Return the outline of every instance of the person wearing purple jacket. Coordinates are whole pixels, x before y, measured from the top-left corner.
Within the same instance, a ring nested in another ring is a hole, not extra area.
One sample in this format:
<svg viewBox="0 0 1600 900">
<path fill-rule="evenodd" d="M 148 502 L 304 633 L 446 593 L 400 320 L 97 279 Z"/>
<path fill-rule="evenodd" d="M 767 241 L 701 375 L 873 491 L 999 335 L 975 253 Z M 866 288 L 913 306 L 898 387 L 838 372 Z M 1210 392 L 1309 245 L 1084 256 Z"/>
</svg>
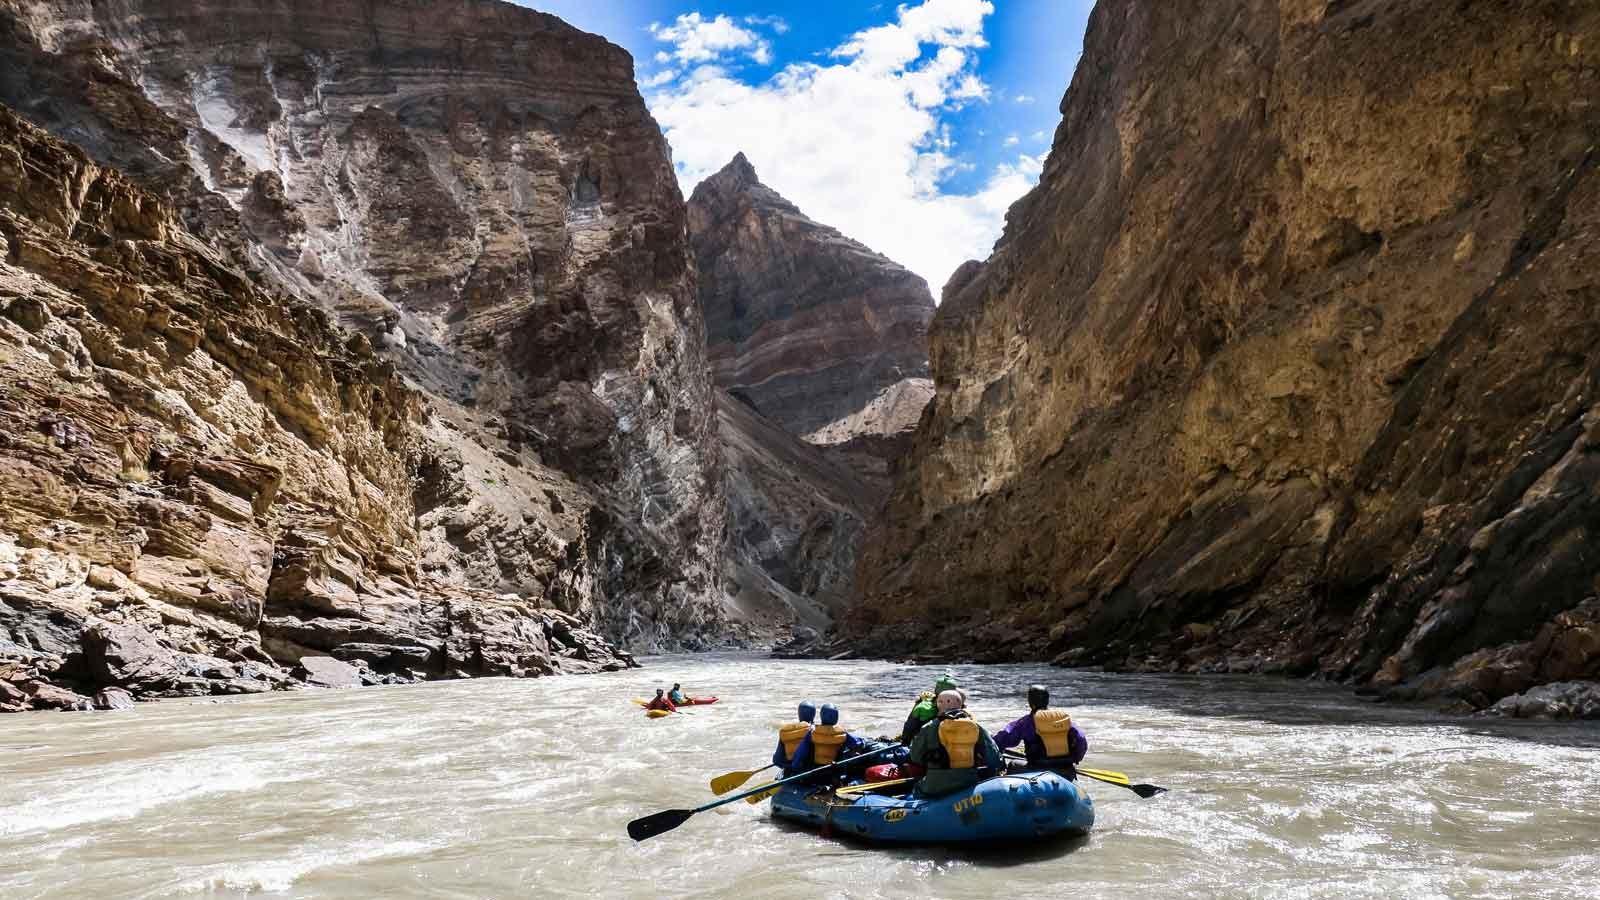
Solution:
<svg viewBox="0 0 1600 900">
<path fill-rule="evenodd" d="M 1049 709 L 1049 690 L 1041 685 L 1031 685 L 1027 694 L 1030 710 L 1028 714 L 1015 720 L 994 735 L 995 741 L 1003 751 L 1023 743 L 1029 769 L 1059 769 L 1074 778 L 1076 774 L 1075 765 L 1083 760 L 1088 748 L 1087 737 L 1064 710 Z"/>
</svg>

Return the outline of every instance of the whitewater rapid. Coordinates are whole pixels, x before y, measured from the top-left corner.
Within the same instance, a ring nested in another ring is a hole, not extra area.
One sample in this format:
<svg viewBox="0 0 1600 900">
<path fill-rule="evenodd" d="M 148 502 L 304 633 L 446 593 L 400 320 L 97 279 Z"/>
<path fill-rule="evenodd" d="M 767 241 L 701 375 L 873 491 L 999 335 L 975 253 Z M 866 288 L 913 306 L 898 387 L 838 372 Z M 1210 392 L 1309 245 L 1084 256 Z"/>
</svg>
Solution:
<svg viewBox="0 0 1600 900">
<path fill-rule="evenodd" d="M 1034 851 L 872 850 L 773 822 L 765 810 L 741 802 L 699 815 L 670 833 L 637 845 L 624 833 L 627 820 L 659 810 L 707 803 L 709 777 L 767 763 L 779 724 L 804 697 L 841 706 L 844 724 L 871 736 L 896 733 L 916 692 L 929 687 L 940 669 L 871 662 L 792 662 L 733 655 L 657 658 L 643 670 L 594 676 L 461 682 L 144 705 L 118 714 L 21 714 L 0 718 L 0 898 L 228 896 L 347 897 L 1033 897 L 1569 898 L 1594 894 L 1600 871 L 1600 730 L 1578 725 L 1510 725 L 1366 704 L 1339 688 L 1255 678 L 1177 678 L 1078 672 L 1027 666 L 950 666 L 972 696 L 971 710 L 993 730 L 1022 712 L 1025 685 L 1044 681 L 1090 735 L 1090 764 L 1172 789 L 1155 800 L 1089 781 L 1099 818 L 1091 838 Z M 628 699 L 674 683 L 725 699 L 686 716 L 647 721 Z"/>
</svg>

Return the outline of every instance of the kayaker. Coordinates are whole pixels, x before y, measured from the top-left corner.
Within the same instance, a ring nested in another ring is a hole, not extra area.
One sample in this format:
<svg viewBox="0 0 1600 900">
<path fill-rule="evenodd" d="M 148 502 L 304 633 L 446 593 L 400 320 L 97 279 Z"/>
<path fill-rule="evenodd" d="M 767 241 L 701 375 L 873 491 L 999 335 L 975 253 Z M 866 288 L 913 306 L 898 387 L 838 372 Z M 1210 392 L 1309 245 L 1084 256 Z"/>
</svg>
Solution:
<svg viewBox="0 0 1600 900">
<path fill-rule="evenodd" d="M 671 712 L 677 712 L 677 706 L 665 694 L 664 690 L 658 688 L 654 698 L 644 707 L 648 710 L 665 710 Z"/>
<path fill-rule="evenodd" d="M 682 693 L 680 684 L 674 683 L 667 695 L 669 700 L 676 705 L 684 705 L 689 703 L 689 699 Z"/>
<path fill-rule="evenodd" d="M 783 724 L 779 729 L 779 739 L 772 758 L 773 765 L 785 770 L 789 767 L 791 761 L 804 740 L 812 731 L 816 713 L 814 704 L 808 699 L 799 704 L 797 712 L 797 721 Z"/>
<path fill-rule="evenodd" d="M 1075 766 L 1084 758 L 1088 748 L 1087 736 L 1071 719 L 1067 711 L 1049 708 L 1050 696 L 1046 686 L 1036 684 L 1029 687 L 1027 696 L 1030 712 L 1007 725 L 995 735 L 996 744 L 1003 750 L 1023 744 L 1029 767 L 1058 769 L 1071 778 L 1076 778 Z"/>
<path fill-rule="evenodd" d="M 838 725 L 839 711 L 834 704 L 824 704 L 820 709 L 820 723 L 807 734 L 796 749 L 785 772 L 786 777 L 800 774 L 814 768 L 829 765 L 864 752 L 865 743 L 862 738 L 852 735 Z M 816 777 L 816 781 L 807 783 L 827 783 L 835 777 L 836 770 Z"/>
<path fill-rule="evenodd" d="M 924 725 L 931 721 L 937 716 L 936 697 L 945 691 L 958 689 L 958 684 L 951 673 L 945 672 L 937 679 L 933 691 L 923 691 L 912 709 L 903 727 L 900 739 L 901 744 L 911 744 Z"/>
<path fill-rule="evenodd" d="M 1001 753 L 993 738 L 965 710 L 965 697 L 957 688 L 939 693 L 936 699 L 938 715 L 918 732 L 912 743 L 909 758 L 910 763 L 924 771 L 916 791 L 920 796 L 936 797 L 969 787 L 997 773 L 1002 761 Z"/>
</svg>

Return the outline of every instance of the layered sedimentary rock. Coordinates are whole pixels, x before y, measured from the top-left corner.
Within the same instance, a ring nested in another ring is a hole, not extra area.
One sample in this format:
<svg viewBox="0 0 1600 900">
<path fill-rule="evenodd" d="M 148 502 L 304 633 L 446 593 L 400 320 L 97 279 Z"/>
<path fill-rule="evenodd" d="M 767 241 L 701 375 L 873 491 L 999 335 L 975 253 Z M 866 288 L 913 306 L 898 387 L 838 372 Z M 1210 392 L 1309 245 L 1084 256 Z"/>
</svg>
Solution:
<svg viewBox="0 0 1600 900">
<path fill-rule="evenodd" d="M 499 594 L 441 581 L 424 570 L 415 483 L 431 442 L 422 399 L 362 337 L 342 333 L 322 311 L 260 288 L 182 226 L 162 201 L 0 107 L 0 709 L 117 707 L 133 697 L 262 692 L 288 683 L 292 664 L 324 672 L 340 666 L 357 682 L 480 674 L 522 675 L 621 667 L 630 661 L 538 596 Z"/>
<path fill-rule="evenodd" d="M 664 140 L 637 93 L 627 53 L 550 16 L 492 0 L 278 3 L 44 0 L 0 0 L 0 99 L 170 201 L 182 221 L 252 279 L 326 309 L 421 391 L 432 415 L 419 435 L 415 507 L 419 572 L 442 583 L 547 602 L 640 649 L 702 646 L 728 636 L 719 571 L 725 517 L 712 397 L 686 236 L 686 214 Z M 273 553 L 302 571 L 277 593 L 336 603 L 328 572 L 364 551 L 340 526 L 327 525 L 283 535 Z M 296 645 L 364 642 L 358 634 L 329 637 L 286 631 L 272 638 Z"/>
<path fill-rule="evenodd" d="M 725 168 L 696 186 L 689 203 L 690 232 L 700 277 L 699 292 L 706 322 L 709 355 L 716 384 L 796 436 L 829 449 L 878 488 L 887 490 L 889 461 L 902 452 L 932 389 L 928 378 L 926 332 L 935 308 L 925 280 L 805 214 L 759 180 L 753 166 L 740 153 Z"/>
<path fill-rule="evenodd" d="M 752 619 L 770 626 L 800 625 L 813 630 L 826 629 L 852 592 L 856 557 L 871 510 L 872 491 L 856 473 L 838 464 L 814 446 L 799 440 L 739 401 L 725 395 L 719 398 L 719 428 L 726 465 L 730 531 L 726 570 L 738 604 Z"/>
<path fill-rule="evenodd" d="M 892 463 L 909 448 L 910 435 L 933 390 L 927 375 L 926 329 L 934 307 L 924 280 L 806 215 L 759 180 L 751 163 L 740 153 L 725 168 L 696 186 L 689 203 L 689 220 L 715 384 L 728 394 L 720 405 L 720 429 L 726 450 L 730 527 L 728 571 L 743 608 L 786 610 L 806 629 L 824 628 L 852 589 L 856 558 L 866 521 L 888 491 Z"/>
<path fill-rule="evenodd" d="M 886 516 L 863 553 L 863 598 L 849 629 L 863 646 L 1172 670 L 1316 672 L 1406 696 L 1448 696 L 1479 706 L 1540 684 L 1600 676 L 1600 579 L 1600 171 L 1600 6 L 1539 0 L 1468 3 L 1285 0 L 1193 5 L 1104 0 L 1097 6 L 1040 185 L 1010 210 L 1005 236 L 988 262 L 964 266 L 947 287 L 930 339 L 937 394 Z"/>
</svg>

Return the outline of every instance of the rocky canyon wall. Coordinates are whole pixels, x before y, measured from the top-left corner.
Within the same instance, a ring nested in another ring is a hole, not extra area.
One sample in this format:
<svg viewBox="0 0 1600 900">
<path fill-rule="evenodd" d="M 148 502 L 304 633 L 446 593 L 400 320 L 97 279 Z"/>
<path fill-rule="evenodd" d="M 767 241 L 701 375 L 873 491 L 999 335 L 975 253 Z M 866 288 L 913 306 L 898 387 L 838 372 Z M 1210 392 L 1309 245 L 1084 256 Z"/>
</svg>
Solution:
<svg viewBox="0 0 1600 900">
<path fill-rule="evenodd" d="M 422 400 L 361 337 L 344 334 L 323 312 L 261 289 L 183 228 L 163 202 L 0 107 L 0 709 L 88 706 L 95 691 L 103 707 L 142 697 L 271 691 L 292 678 L 332 685 L 484 674 L 521 675 L 620 667 L 628 663 L 573 618 L 530 597 L 472 589 L 431 577 L 421 565 L 415 481 L 430 438 Z"/>
<path fill-rule="evenodd" d="M 827 226 L 813 221 L 775 191 L 760 182 L 753 165 L 742 154 L 694 189 L 689 202 L 689 221 L 715 384 L 786 430 L 821 448 L 886 493 L 890 462 L 907 449 L 909 436 L 931 394 L 927 357 L 927 329 L 935 308 L 924 279 Z"/>
<path fill-rule="evenodd" d="M 363 2 L 180 3 L 167 0 L 3 0 L 0 4 L 0 99 L 169 202 L 183 224 L 256 282 L 324 309 L 420 391 L 428 422 L 417 439 L 415 508 L 419 572 L 441 583 L 534 599 L 578 616 L 616 641 L 645 650 L 708 645 L 731 636 L 720 579 L 725 513 L 713 402 L 686 234 L 686 213 L 665 142 L 636 90 L 626 52 L 549 16 L 494 0 Z"/>
<path fill-rule="evenodd" d="M 745 606 L 791 608 L 804 626 L 825 627 L 851 593 L 857 553 L 866 524 L 888 491 L 892 464 L 909 449 L 910 436 L 933 390 L 927 367 L 926 330 L 935 308 L 924 280 L 810 217 L 760 181 L 751 163 L 741 154 L 696 187 L 689 201 L 689 220 L 715 385 L 726 393 L 719 418 L 727 459 L 730 513 L 729 574 Z"/>
<path fill-rule="evenodd" d="M 1552 0 L 1440 4 L 1426 0 L 1248 0 L 1223 5 L 1101 0 L 1039 186 L 1014 206 L 993 257 L 961 268 L 946 289 L 930 338 L 936 394 L 908 468 L 862 555 L 860 602 L 846 626 L 859 645 L 888 652 L 1056 660 L 1152 670 L 1319 673 L 1405 696 L 1451 697 L 1477 707 L 1538 684 L 1600 676 L 1600 296 L 1600 6 Z"/>
</svg>

